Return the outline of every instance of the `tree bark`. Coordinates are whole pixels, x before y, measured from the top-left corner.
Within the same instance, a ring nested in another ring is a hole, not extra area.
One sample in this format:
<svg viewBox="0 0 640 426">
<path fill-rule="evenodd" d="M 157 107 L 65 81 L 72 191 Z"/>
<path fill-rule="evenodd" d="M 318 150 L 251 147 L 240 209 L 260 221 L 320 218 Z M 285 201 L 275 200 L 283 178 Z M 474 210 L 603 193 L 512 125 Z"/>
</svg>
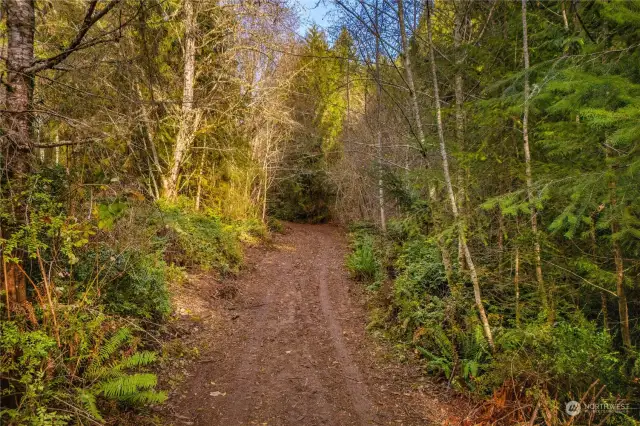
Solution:
<svg viewBox="0 0 640 426">
<path fill-rule="evenodd" d="M 160 179 L 162 176 L 162 166 L 155 145 L 155 127 L 156 120 L 153 120 L 146 105 L 146 101 L 138 84 L 136 84 L 135 87 L 140 101 L 143 123 L 142 127 L 145 135 L 145 149 L 147 152 L 147 159 L 151 164 L 149 168 L 149 173 L 153 186 L 154 197 L 157 199 L 160 197 L 160 193 L 158 189 L 156 174 Z M 153 100 L 153 87 L 150 85 L 149 89 L 152 93 L 151 97 Z"/>
<path fill-rule="evenodd" d="M 458 209 L 452 185 L 445 140 L 440 100 L 434 49 L 432 37 L 432 22 L 431 11 L 427 9 L 427 32 L 429 47 L 429 56 L 433 85 L 433 92 L 436 115 L 436 120 L 444 178 L 447 192 L 454 219 L 458 225 L 458 234 L 461 242 L 474 290 L 474 297 L 476 305 L 486 338 L 491 348 L 494 348 L 493 336 L 483 304 L 480 291 L 479 281 L 475 267 L 465 236 L 465 228 L 459 216 Z"/>
<path fill-rule="evenodd" d="M 6 116 L 4 125 L 8 136 L 2 139 L 2 152 L 5 162 L 3 169 L 11 183 L 10 192 L 7 198 L 11 199 L 15 222 L 12 227 L 3 222 L 3 227 L 10 228 L 23 224 L 25 213 L 24 204 L 18 199 L 26 184 L 34 158 L 33 145 L 31 134 L 31 117 L 28 112 L 31 108 L 33 88 L 33 75 L 23 71 L 34 62 L 35 9 L 33 0 L 6 0 L 5 8 L 7 12 L 6 20 L 8 40 L 6 64 L 7 68 L 7 82 L 9 89 L 6 94 L 6 106 L 10 111 Z M 24 276 L 14 263 L 8 263 L 6 267 L 5 286 L 12 302 L 21 303 L 26 300 L 26 282 Z M 6 233 L 10 235 L 11 231 L 7 228 Z M 13 255 L 20 257 L 17 252 Z"/>
<path fill-rule="evenodd" d="M 425 136 L 415 84 L 414 76 L 409 52 L 408 39 L 406 32 L 406 27 L 404 17 L 404 10 L 402 0 L 397 0 L 397 9 L 399 26 L 401 38 L 401 45 L 406 82 L 409 90 L 412 111 L 414 118 L 419 148 L 424 151 L 425 143 Z M 438 240 L 438 247 L 440 251 L 445 272 L 450 289 L 454 292 L 453 263 L 445 242 L 441 236 Z M 430 199 L 434 206 L 438 204 L 438 197 L 435 188 L 430 188 L 429 193 Z M 432 167 L 431 166 L 428 159 L 426 159 L 428 168 Z M 408 168 L 408 159 L 407 161 L 407 170 Z"/>
<path fill-rule="evenodd" d="M 530 222 L 531 220 L 531 229 L 534 236 L 534 248 L 536 279 L 541 300 L 543 307 L 546 311 L 549 323 L 554 321 L 554 311 L 549 302 L 542 271 L 541 260 L 541 251 L 537 220 L 537 210 L 534 203 L 533 186 L 528 126 L 530 94 L 529 77 L 529 56 L 526 0 L 522 0 L 523 51 L 524 61 L 524 107 L 522 123 L 523 129 L 523 147 L 525 159 L 525 175 L 527 196 L 531 211 Z"/>
<path fill-rule="evenodd" d="M 621 334 L 625 348 L 631 348 L 631 342 L 627 301 L 624 286 L 624 264 L 621 249 L 618 243 L 615 240 L 613 244 L 614 252 L 614 257 L 616 269 L 616 291 L 618 298 L 618 307 L 620 320 Z M 617 232 L 614 226 L 613 233 Z"/>
<path fill-rule="evenodd" d="M 618 297 L 618 307 L 622 341 L 626 350 L 632 347 L 631 342 L 629 320 L 627 301 L 624 286 L 624 264 L 621 247 L 614 236 L 620 231 L 618 222 L 615 218 L 611 225 L 613 253 L 616 272 L 616 293 Z M 609 184 L 611 192 L 611 204 L 614 211 L 617 203 L 616 190 L 616 183 L 613 179 Z"/>
<path fill-rule="evenodd" d="M 515 250 L 514 271 L 514 278 L 515 300 L 515 324 L 516 328 L 520 328 L 520 289 L 519 285 L 520 275 L 520 259 L 519 250 L 517 246 Z"/>
<path fill-rule="evenodd" d="M 425 142 L 425 137 L 416 90 L 412 66 L 409 51 L 408 40 L 404 18 L 403 0 L 397 0 L 399 26 L 401 38 L 401 46 L 403 59 L 403 63 L 405 71 L 405 77 L 409 92 L 411 102 L 411 106 L 414 117 L 417 135 L 420 149 L 423 149 Z"/>
<path fill-rule="evenodd" d="M 456 50 L 454 83 L 455 81 L 455 94 L 456 140 L 459 150 L 464 150 L 464 123 L 463 102 L 464 104 L 462 65 L 463 61 L 463 57 L 460 53 L 462 42 L 463 24 L 464 26 L 463 17 L 458 9 L 455 14 L 454 35 L 454 46 Z M 463 169 L 458 168 L 458 204 L 461 214 L 464 215 L 465 186 Z M 461 239 L 458 242 L 458 265 L 460 271 L 464 271 L 466 267 L 464 252 Z"/>
<path fill-rule="evenodd" d="M 195 210 L 198 211 L 200 210 L 202 190 L 202 181 L 205 161 L 206 149 L 203 149 L 199 166 L 198 173 L 197 187 L 195 203 Z"/>
<path fill-rule="evenodd" d="M 184 12 L 185 36 L 184 61 L 183 86 L 182 108 L 179 127 L 179 131 L 176 140 L 176 144 L 173 155 L 172 162 L 167 175 L 163 180 L 163 184 L 164 196 L 168 199 L 173 200 L 177 197 L 178 191 L 178 179 L 182 164 L 187 153 L 193 141 L 198 119 L 193 107 L 195 78 L 195 55 L 196 51 L 195 40 L 196 23 L 193 0 L 184 0 L 183 7 Z"/>
<path fill-rule="evenodd" d="M 6 96 L 7 107 L 11 111 L 7 116 L 6 128 L 8 132 L 8 138 L 4 138 L 3 151 L 7 164 L 7 171 L 10 177 L 20 177 L 28 174 L 33 148 L 32 144 L 29 113 L 31 102 L 33 86 L 33 78 L 31 74 L 22 72 L 31 65 L 34 60 L 34 48 L 35 14 L 33 0 L 6 0 L 8 41 L 6 65 L 7 65 L 7 83 L 10 88 Z"/>
<path fill-rule="evenodd" d="M 382 97 L 380 67 L 380 17 L 378 0 L 376 1 L 375 8 L 375 57 L 376 89 L 377 100 L 376 115 L 376 139 L 378 162 L 378 199 L 381 228 L 383 232 L 386 232 L 386 224 L 385 197 L 383 183 L 383 171 L 382 167 L 383 153 L 381 118 Z"/>
<path fill-rule="evenodd" d="M 562 12 L 563 23 L 565 31 L 569 31 L 569 26 L 566 9 L 565 0 L 562 0 L 561 9 L 562 7 L 561 14 Z"/>
</svg>

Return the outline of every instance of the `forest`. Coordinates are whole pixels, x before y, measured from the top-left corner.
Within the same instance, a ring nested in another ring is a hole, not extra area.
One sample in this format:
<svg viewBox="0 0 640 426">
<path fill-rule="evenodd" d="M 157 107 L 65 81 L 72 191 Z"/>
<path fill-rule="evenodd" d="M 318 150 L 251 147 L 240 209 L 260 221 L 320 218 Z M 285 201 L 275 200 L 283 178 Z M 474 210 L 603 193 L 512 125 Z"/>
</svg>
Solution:
<svg viewBox="0 0 640 426">
<path fill-rule="evenodd" d="M 192 424 L 168 419 L 161 409 L 173 395 L 165 369 L 205 349 L 189 349 L 174 328 L 181 316 L 174 301 L 196 276 L 230 283 L 251 272 L 251 250 L 273 246 L 290 232 L 307 232 L 332 223 L 349 246 L 328 267 L 344 268 L 355 291 L 361 291 L 366 319 L 359 328 L 402 363 L 416 365 L 424 379 L 469 403 L 460 417 L 401 424 L 528 425 L 637 425 L 640 419 L 640 1 L 629 0 L 322 0 L 311 6 L 326 9 L 330 25 L 303 25 L 305 9 L 291 0 L 0 0 L 0 282 L 0 423 L 5 425 Z M 268 424 L 320 424 L 305 416 L 296 422 L 272 418 Z M 322 424 L 400 424 L 359 420 Z M 332 314 L 324 311 L 329 331 L 338 327 Z M 251 424 L 201 419 L 194 424 Z M 312 249 L 312 241 L 296 248 L 301 253 Z"/>
</svg>

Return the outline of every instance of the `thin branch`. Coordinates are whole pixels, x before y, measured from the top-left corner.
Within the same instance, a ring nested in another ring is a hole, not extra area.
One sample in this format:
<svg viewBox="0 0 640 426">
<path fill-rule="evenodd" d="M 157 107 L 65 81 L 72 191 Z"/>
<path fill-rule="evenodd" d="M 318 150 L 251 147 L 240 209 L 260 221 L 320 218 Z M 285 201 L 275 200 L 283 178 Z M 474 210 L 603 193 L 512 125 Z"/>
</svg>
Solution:
<svg viewBox="0 0 640 426">
<path fill-rule="evenodd" d="M 95 39 L 83 44 L 82 42 L 87 33 L 95 23 L 103 17 L 122 0 L 112 0 L 101 10 L 94 15 L 95 10 L 98 0 L 91 0 L 86 13 L 81 27 L 77 34 L 67 47 L 63 51 L 52 57 L 34 61 L 33 65 L 23 70 L 24 73 L 30 74 L 34 74 L 40 71 L 53 68 L 64 60 L 75 51 L 96 45 L 106 41 Z M 119 29 L 123 26 L 119 26 Z"/>
</svg>

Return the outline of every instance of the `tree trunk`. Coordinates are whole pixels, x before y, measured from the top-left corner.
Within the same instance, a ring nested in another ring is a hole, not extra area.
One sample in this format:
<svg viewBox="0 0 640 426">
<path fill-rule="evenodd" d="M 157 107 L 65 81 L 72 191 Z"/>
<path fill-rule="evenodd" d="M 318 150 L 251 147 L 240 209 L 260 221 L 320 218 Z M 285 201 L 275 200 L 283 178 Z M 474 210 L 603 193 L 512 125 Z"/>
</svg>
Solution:
<svg viewBox="0 0 640 426">
<path fill-rule="evenodd" d="M 196 24 L 193 0 L 184 0 L 183 7 L 184 11 L 185 35 L 184 62 L 183 87 L 182 109 L 181 114 L 178 134 L 176 140 L 176 144 L 171 165 L 169 169 L 168 174 L 163 180 L 163 188 L 165 197 L 171 200 L 175 200 L 178 192 L 178 179 L 182 163 L 189 149 L 194 138 L 195 129 L 198 119 L 193 107 L 195 76 L 195 55 L 196 51 L 195 42 L 195 36 Z"/>
<path fill-rule="evenodd" d="M 565 31 L 569 31 L 569 26 L 566 9 L 565 0 L 562 0 L 561 9 L 562 7 L 561 14 L 562 12 L 563 23 Z"/>
<path fill-rule="evenodd" d="M 516 328 L 520 328 L 520 290 L 519 286 L 520 266 L 520 259 L 519 250 L 517 246 L 515 250 L 514 271 L 514 278 L 515 300 L 515 324 Z"/>
<path fill-rule="evenodd" d="M 269 185 L 269 155 L 271 147 L 271 139 L 270 132 L 267 132 L 266 141 L 266 147 L 264 155 L 263 168 L 263 188 L 264 194 L 262 200 L 262 207 L 261 218 L 263 223 L 266 223 L 266 217 L 268 197 L 267 196 Z"/>
<path fill-rule="evenodd" d="M 7 92 L 6 99 L 7 107 L 11 111 L 7 116 L 7 125 L 8 137 L 3 144 L 3 148 L 6 158 L 10 160 L 8 164 L 8 174 L 18 177 L 28 174 L 32 150 L 32 144 L 30 126 L 30 110 L 33 86 L 33 76 L 22 71 L 31 65 L 34 59 L 34 42 L 35 20 L 34 4 L 32 0 L 6 0 L 8 41 L 6 65 L 7 65 L 7 83 L 10 88 Z"/>
<path fill-rule="evenodd" d="M 411 102 L 411 106 L 415 121 L 416 131 L 419 141 L 419 147 L 423 149 L 425 142 L 425 137 L 415 85 L 411 61 L 409 53 L 408 42 L 404 18 L 403 0 L 397 0 L 399 26 L 401 38 L 401 46 L 405 72 L 405 78 L 409 91 Z"/>
<path fill-rule="evenodd" d="M 397 0 L 399 26 L 401 38 L 401 44 L 405 73 L 405 77 L 410 96 L 412 110 L 414 117 L 419 148 L 423 151 L 426 142 L 416 89 L 412 66 L 409 54 L 408 39 L 406 32 L 406 27 L 404 17 L 404 10 L 402 0 Z M 438 238 L 438 247 L 440 251 L 448 283 L 451 290 L 454 291 L 453 266 L 452 260 L 443 237 Z M 437 193 L 434 188 L 430 188 L 429 193 L 430 199 L 434 206 L 438 204 L 438 198 Z M 431 167 L 427 158 L 427 168 Z"/>
<path fill-rule="evenodd" d="M 158 199 L 160 195 L 157 184 L 156 173 L 160 177 L 162 177 L 162 167 L 155 145 L 155 131 L 152 126 L 152 119 L 146 106 L 144 97 L 138 84 L 136 84 L 136 90 L 140 100 L 143 123 L 143 128 L 145 136 L 145 149 L 147 152 L 147 160 L 152 164 L 149 168 L 149 173 L 153 188 L 154 198 Z M 150 87 L 150 91 L 153 92 L 153 87 Z M 153 100 L 153 93 L 151 97 Z"/>
<path fill-rule="evenodd" d="M 537 213 L 534 202 L 531 162 L 528 127 L 530 93 L 529 80 L 529 57 L 526 0 L 522 0 L 523 49 L 524 63 L 524 107 L 522 123 L 523 129 L 523 147 L 525 159 L 525 173 L 527 197 L 530 205 L 531 213 L 531 227 L 534 238 L 534 248 L 536 277 L 539 292 L 543 307 L 547 312 L 548 322 L 554 322 L 554 311 L 549 302 L 547 293 L 543 277 L 541 263 L 541 252 L 540 241 L 537 222 Z"/>
<path fill-rule="evenodd" d="M 203 149 L 198 171 L 198 176 L 196 196 L 195 203 L 195 210 L 198 211 L 200 210 L 201 201 L 202 185 L 202 180 L 204 168 L 206 149 Z"/>
<path fill-rule="evenodd" d="M 11 200 L 15 223 L 7 227 L 6 223 L 1 224 L 10 237 L 11 230 L 6 228 L 20 227 L 24 220 L 24 204 L 18 199 L 26 184 L 34 154 L 31 133 L 31 120 L 30 113 L 33 90 L 33 75 L 23 71 L 33 64 L 34 53 L 35 12 L 33 0 L 6 0 L 5 7 L 7 14 L 6 20 L 8 40 L 6 63 L 7 69 L 7 81 L 6 106 L 10 112 L 6 114 L 5 127 L 8 137 L 2 139 L 2 155 L 7 162 L 3 167 L 7 177 L 11 182 L 10 194 L 6 194 Z M 5 286 L 12 302 L 20 303 L 26 300 L 26 284 L 24 274 L 12 263 L 8 263 L 6 267 Z"/>
<path fill-rule="evenodd" d="M 454 36 L 454 46 L 456 50 L 455 69 L 455 99 L 456 133 L 456 140 L 459 150 L 464 150 L 464 124 L 463 105 L 464 101 L 463 88 L 463 78 L 461 69 L 463 61 L 463 57 L 460 53 L 462 42 L 463 24 L 463 19 L 459 10 L 455 13 Z M 457 176 L 458 182 L 458 205 L 461 215 L 464 215 L 465 184 L 463 170 L 459 167 Z M 458 242 L 458 264 L 460 272 L 466 269 L 464 252 L 461 239 Z"/>
<path fill-rule="evenodd" d="M 627 349 L 631 348 L 631 342 L 629 320 L 627 301 L 624 286 L 624 264 L 621 247 L 615 238 L 615 234 L 619 233 L 619 223 L 615 218 L 611 225 L 613 253 L 616 272 L 616 293 L 618 297 L 618 307 L 622 341 L 625 348 Z M 612 208 L 614 211 L 617 203 L 616 190 L 616 183 L 613 179 L 609 184 L 611 192 L 611 202 Z"/>
<path fill-rule="evenodd" d="M 383 184 L 383 171 L 382 167 L 383 151 L 382 137 L 381 118 L 382 97 L 380 67 L 380 45 L 379 6 L 376 0 L 375 21 L 376 30 L 375 39 L 375 65 L 377 98 L 376 117 L 376 136 L 378 163 L 378 199 L 380 219 L 382 231 L 386 232 L 385 198 Z"/>
<path fill-rule="evenodd" d="M 615 240 L 613 244 L 614 252 L 614 257 L 616 269 L 616 291 L 618 298 L 618 307 L 620 320 L 621 334 L 625 348 L 631 348 L 631 343 L 629 321 L 627 302 L 624 286 L 624 267 L 621 249 L 618 243 Z M 617 232 L 614 225 L 613 233 Z"/>
<path fill-rule="evenodd" d="M 465 228 L 459 216 L 458 209 L 452 185 L 444 134 L 437 76 L 434 47 L 432 37 L 432 28 L 431 11 L 427 10 L 427 31 L 429 47 L 429 55 L 433 84 L 433 93 L 436 112 L 436 120 L 444 178 L 449 200 L 454 218 L 458 225 L 458 234 L 461 242 L 474 290 L 474 297 L 486 338 L 491 348 L 494 348 L 493 337 L 485 310 L 482 301 L 479 281 L 475 267 L 465 236 Z"/>
</svg>

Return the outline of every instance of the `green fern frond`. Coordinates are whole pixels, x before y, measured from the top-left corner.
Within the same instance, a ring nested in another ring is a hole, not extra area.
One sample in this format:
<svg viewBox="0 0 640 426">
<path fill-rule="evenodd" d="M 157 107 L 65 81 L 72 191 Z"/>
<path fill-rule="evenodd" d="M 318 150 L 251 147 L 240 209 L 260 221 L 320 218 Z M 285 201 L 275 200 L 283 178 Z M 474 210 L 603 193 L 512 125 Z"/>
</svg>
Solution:
<svg viewBox="0 0 640 426">
<path fill-rule="evenodd" d="M 142 352 L 137 352 L 130 356 L 123 358 L 114 368 L 119 369 L 117 370 L 126 369 L 140 367 L 148 365 L 156 361 L 157 357 L 157 353 L 150 351 L 140 351 Z"/>
<path fill-rule="evenodd" d="M 78 389 L 78 398 L 82 405 L 89 414 L 95 419 L 100 421 L 104 421 L 104 420 L 100 413 L 96 404 L 96 396 L 87 390 L 85 389 Z"/>
<path fill-rule="evenodd" d="M 127 342 L 132 335 L 131 329 L 124 327 L 118 330 L 102 347 L 100 351 L 99 359 L 100 363 L 103 363 L 111 357 L 123 344 Z"/>
<path fill-rule="evenodd" d="M 113 366 L 105 365 L 105 362 L 111 358 L 130 338 L 132 335 L 131 329 L 124 327 L 116 331 L 100 348 L 97 355 L 92 358 L 87 368 L 87 378 L 94 380 L 100 377 L 110 377 L 114 375 L 109 373 L 113 370 Z"/>
<path fill-rule="evenodd" d="M 111 369 L 94 361 L 87 368 L 85 375 L 86 379 L 90 380 L 94 380 L 101 377 L 105 377 L 109 371 Z"/>
<path fill-rule="evenodd" d="M 125 376 L 123 370 L 141 367 L 148 365 L 156 361 L 157 357 L 156 352 L 146 351 L 137 352 L 130 356 L 125 357 L 119 360 L 117 359 L 108 366 L 101 366 L 96 370 L 88 370 L 88 375 L 94 379 L 99 377 L 103 380 L 112 379 Z"/>
<path fill-rule="evenodd" d="M 434 339 L 438 346 L 443 356 L 449 360 L 453 359 L 453 354 L 455 350 L 453 345 L 451 341 L 446 334 L 444 330 L 440 327 L 434 327 L 433 331 L 433 335 Z"/>
<path fill-rule="evenodd" d="M 156 374 L 145 373 L 141 374 L 136 374 L 119 377 L 99 384 L 99 390 L 106 398 L 126 401 L 138 394 L 141 389 L 149 389 L 153 387 L 157 384 L 157 378 Z"/>
<path fill-rule="evenodd" d="M 137 392 L 126 398 L 126 402 L 133 404 L 140 405 L 145 404 L 159 404 L 164 402 L 167 398 L 166 392 L 160 392 L 152 390 L 146 390 L 144 391 Z"/>
</svg>

